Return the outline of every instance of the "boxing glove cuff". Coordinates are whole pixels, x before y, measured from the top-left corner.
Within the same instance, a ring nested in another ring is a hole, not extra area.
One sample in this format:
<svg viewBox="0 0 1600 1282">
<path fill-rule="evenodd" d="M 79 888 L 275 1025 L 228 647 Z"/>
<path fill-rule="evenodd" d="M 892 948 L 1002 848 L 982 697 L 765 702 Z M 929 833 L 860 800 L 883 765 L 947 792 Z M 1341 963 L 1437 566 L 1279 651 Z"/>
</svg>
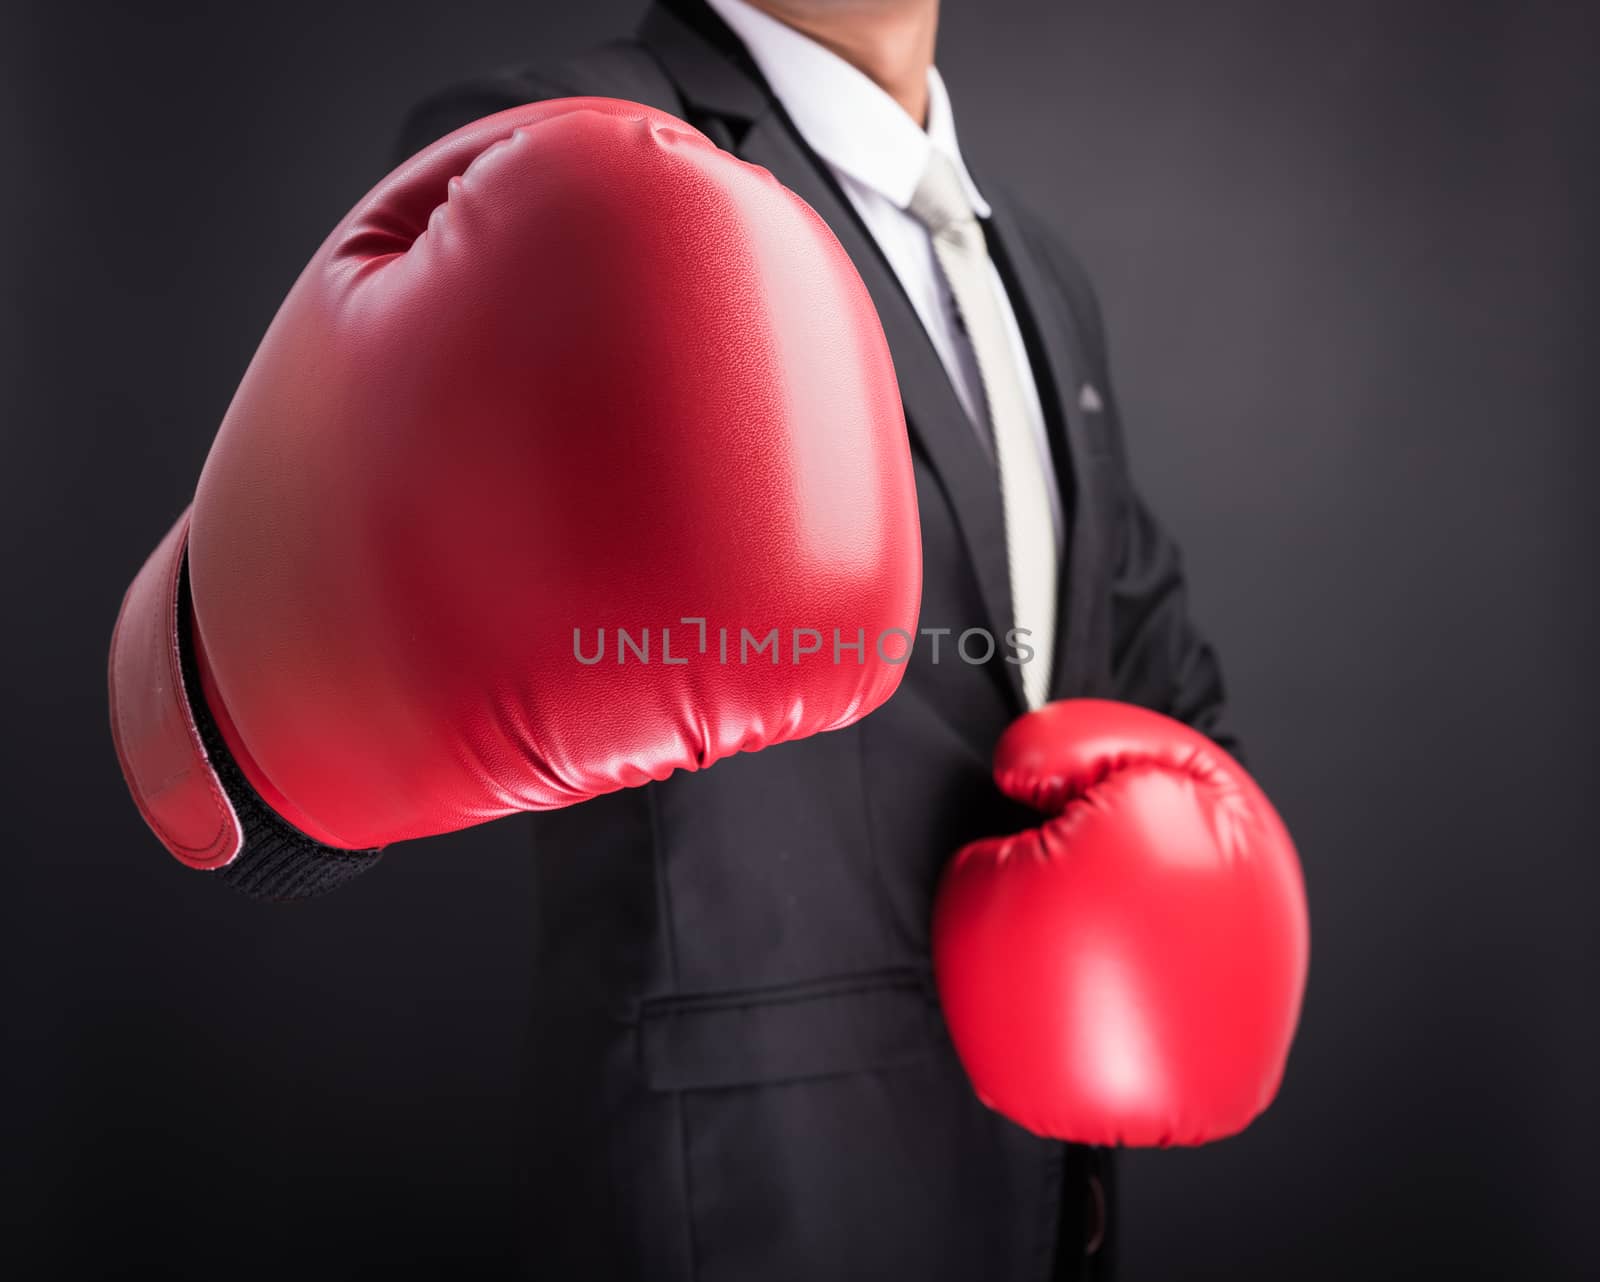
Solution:
<svg viewBox="0 0 1600 1282">
<path fill-rule="evenodd" d="M 235 762 L 204 699 L 192 644 L 187 559 L 188 512 L 184 513 L 142 568 L 125 597 L 113 638 L 109 674 L 112 732 L 124 776 L 146 822 L 176 858 L 192 868 L 219 872 L 221 879 L 253 898 L 277 901 L 304 899 L 325 893 L 376 864 L 378 850 L 351 851 L 326 846 L 299 831 L 266 805 Z"/>
</svg>

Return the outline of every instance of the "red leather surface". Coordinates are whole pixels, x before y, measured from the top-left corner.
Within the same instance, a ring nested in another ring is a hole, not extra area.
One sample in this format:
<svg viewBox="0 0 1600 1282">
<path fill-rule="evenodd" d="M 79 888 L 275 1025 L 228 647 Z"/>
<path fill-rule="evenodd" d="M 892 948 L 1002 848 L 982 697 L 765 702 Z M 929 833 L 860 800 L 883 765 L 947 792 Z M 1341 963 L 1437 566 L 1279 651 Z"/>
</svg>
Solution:
<svg viewBox="0 0 1600 1282">
<path fill-rule="evenodd" d="M 1003 791 L 1054 816 L 1035 829 L 966 846 L 947 868 L 935 906 L 934 947 L 937 985 L 955 1046 L 981 1099 L 1036 1134 L 1096 1145 L 1199 1144 L 1239 1132 L 1272 1101 L 1280 1083 L 1300 1009 L 1308 964 L 1308 921 L 1299 862 L 1285 827 L 1259 787 L 1222 749 L 1191 728 L 1144 709 L 1107 701 L 1073 700 L 1049 705 L 1014 722 L 996 748 L 995 777 Z"/>
<path fill-rule="evenodd" d="M 177 858 L 194 867 L 208 869 L 225 865 L 237 855 L 242 839 L 239 823 L 208 762 L 185 694 L 177 641 L 178 588 L 190 515 L 186 510 L 145 563 L 128 589 L 114 629 L 108 665 L 111 726 L 118 757 L 131 792 L 145 820 Z"/>
<path fill-rule="evenodd" d="M 765 171 L 734 159 L 682 122 L 635 104 L 587 98 L 535 104 L 470 125 L 411 160 L 378 186 L 329 237 L 284 302 L 232 402 L 198 487 L 191 537 L 191 581 L 208 698 L 248 777 L 304 831 L 331 845 L 357 849 L 454 829 L 519 810 L 559 806 L 859 719 L 894 692 L 902 669 L 875 655 L 871 639 L 887 628 L 916 629 L 921 551 L 907 440 L 888 350 L 863 284 L 824 223 Z M 574 627 L 592 654 L 597 629 L 652 632 L 652 662 L 581 664 L 573 657 Z M 784 662 L 736 662 L 739 629 L 781 632 Z M 869 638 L 864 661 L 832 662 L 833 629 Z M 825 654 L 789 662 L 793 630 L 817 629 Z M 693 653 L 684 615 L 707 619 L 711 653 Z M 660 663 L 659 630 L 667 624 L 680 665 Z M 733 661 L 717 661 L 717 628 L 732 629 Z"/>
</svg>

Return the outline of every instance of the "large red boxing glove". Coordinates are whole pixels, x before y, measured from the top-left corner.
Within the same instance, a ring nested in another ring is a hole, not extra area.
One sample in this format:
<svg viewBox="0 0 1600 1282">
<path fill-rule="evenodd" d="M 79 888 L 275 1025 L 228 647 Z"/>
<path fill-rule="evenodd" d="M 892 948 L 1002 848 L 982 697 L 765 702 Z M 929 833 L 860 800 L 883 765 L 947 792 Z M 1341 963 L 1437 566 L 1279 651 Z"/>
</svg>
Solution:
<svg viewBox="0 0 1600 1282">
<path fill-rule="evenodd" d="M 936 901 L 932 940 L 937 984 L 953 1042 L 979 1096 L 991 1107 L 1037 1134 L 1080 1143 L 1135 1146 L 1203 1143 L 1239 1132 L 1269 1104 L 1281 1081 L 1303 994 L 1308 960 L 1308 923 L 1301 872 L 1291 840 L 1270 802 L 1239 764 L 1202 734 L 1154 712 L 1110 701 L 1072 700 L 1046 706 L 1019 719 L 1003 736 L 995 753 L 994 774 L 1003 792 L 1052 816 L 1037 829 L 964 847 L 946 871 Z"/>
<path fill-rule="evenodd" d="M 609 99 L 534 103 L 469 125 L 421 153 L 381 182 L 329 237 L 287 297 L 243 379 L 206 464 L 194 504 L 131 587 L 112 646 L 113 726 L 128 783 L 151 825 L 179 858 L 200 868 L 226 865 L 241 843 L 184 694 L 177 632 L 185 551 L 204 700 L 245 777 L 282 818 L 325 845 L 354 850 L 464 827 L 515 811 L 554 807 L 856 721 L 896 689 L 906 642 L 884 633 L 915 630 L 920 591 L 919 531 L 907 438 L 888 349 L 866 290 L 824 222 L 776 180 L 664 113 Z"/>
</svg>

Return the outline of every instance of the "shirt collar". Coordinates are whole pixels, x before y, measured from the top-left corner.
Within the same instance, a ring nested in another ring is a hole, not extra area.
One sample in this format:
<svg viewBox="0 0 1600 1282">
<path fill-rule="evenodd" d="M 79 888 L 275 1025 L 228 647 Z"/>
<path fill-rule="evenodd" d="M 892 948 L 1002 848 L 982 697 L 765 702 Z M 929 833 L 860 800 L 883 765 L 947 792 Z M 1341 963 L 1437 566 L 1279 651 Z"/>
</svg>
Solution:
<svg viewBox="0 0 1600 1282">
<path fill-rule="evenodd" d="M 937 69 L 928 68 L 929 108 L 927 130 L 923 130 L 886 91 L 848 62 L 796 30 L 740 0 L 706 0 L 743 44 L 806 142 L 830 166 L 876 192 L 901 209 L 907 208 L 926 168 L 931 150 L 938 149 L 953 163 L 972 208 L 981 219 L 991 213 L 962 160 L 948 94 Z"/>
</svg>

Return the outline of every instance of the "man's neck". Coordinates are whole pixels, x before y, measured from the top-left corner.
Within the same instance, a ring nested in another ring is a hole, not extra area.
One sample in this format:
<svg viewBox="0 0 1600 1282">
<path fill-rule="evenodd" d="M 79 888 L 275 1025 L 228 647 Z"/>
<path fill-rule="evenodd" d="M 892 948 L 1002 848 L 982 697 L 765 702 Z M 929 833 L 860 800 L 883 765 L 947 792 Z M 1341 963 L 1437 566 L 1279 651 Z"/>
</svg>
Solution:
<svg viewBox="0 0 1600 1282">
<path fill-rule="evenodd" d="M 751 5 L 816 41 L 861 71 L 888 93 L 921 126 L 925 126 L 928 109 L 927 73 L 933 62 L 938 13 L 938 0 L 746 0 Z"/>
</svg>

